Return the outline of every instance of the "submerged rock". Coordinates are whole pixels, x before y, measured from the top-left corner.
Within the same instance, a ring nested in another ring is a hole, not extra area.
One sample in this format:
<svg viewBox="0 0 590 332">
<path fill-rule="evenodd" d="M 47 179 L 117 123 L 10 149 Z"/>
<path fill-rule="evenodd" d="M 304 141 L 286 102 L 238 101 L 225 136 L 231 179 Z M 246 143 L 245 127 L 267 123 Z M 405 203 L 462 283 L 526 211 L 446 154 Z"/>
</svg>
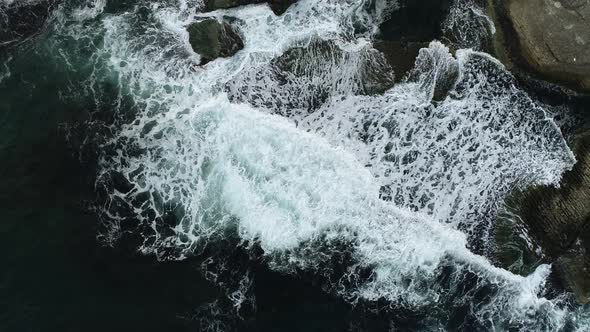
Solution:
<svg viewBox="0 0 590 332">
<path fill-rule="evenodd" d="M 504 40 L 497 43 L 508 48 L 508 54 L 503 56 L 521 63 L 544 78 L 562 83 L 576 90 L 588 93 L 590 89 L 590 54 L 588 50 L 590 46 L 590 0 L 490 0 L 494 18 L 499 26 L 504 27 L 504 33 L 497 36 L 501 39 L 504 35 Z M 511 40 L 505 36 L 514 36 L 516 40 Z"/>
<path fill-rule="evenodd" d="M 407 0 L 399 0 L 399 9 L 392 12 L 387 20 L 380 25 L 380 30 L 379 39 L 393 41 L 429 42 L 435 39 L 439 39 L 442 35 L 442 25 L 450 9 L 451 0 L 425 0 L 421 1 Z"/>
<path fill-rule="evenodd" d="M 208 18 L 198 22 L 194 23 L 189 26 L 187 30 L 189 33 L 189 41 L 194 51 L 201 56 L 201 65 L 205 64 L 219 57 L 230 57 L 245 47 L 241 38 L 227 22 L 220 22 L 212 18 Z"/>
<path fill-rule="evenodd" d="M 420 50 L 427 47 L 432 40 L 439 39 L 443 36 L 443 25 L 445 18 L 449 12 L 451 0 L 431 0 L 421 1 L 401 0 L 390 5 L 395 6 L 387 18 L 379 27 L 379 31 L 374 42 L 374 47 L 378 50 L 382 52 L 396 74 L 396 79 L 399 81 L 405 77 L 413 67 Z"/>
<path fill-rule="evenodd" d="M 204 11 L 213 11 L 219 9 L 226 9 L 241 6 L 253 4 L 268 3 L 268 4 L 275 14 L 280 15 L 284 13 L 288 8 L 298 0 L 205 0 L 204 7 Z"/>
<path fill-rule="evenodd" d="M 7 47 L 14 44 L 17 44 L 41 31 L 52 11 L 58 2 L 57 0 L 21 1 L 17 1 L 11 2 L 0 2 L 0 48 Z"/>
<path fill-rule="evenodd" d="M 342 50 L 336 42 L 316 38 L 311 41 L 302 43 L 287 50 L 281 55 L 273 59 L 268 66 L 255 67 L 237 76 L 225 85 L 231 101 L 242 102 L 247 102 L 256 107 L 271 109 L 276 113 L 285 116 L 291 116 L 293 112 L 310 113 L 316 110 L 332 96 L 350 94 L 356 94 L 369 95 L 380 94 L 392 87 L 394 83 L 394 73 L 382 54 L 368 45 L 358 50 Z"/>
<path fill-rule="evenodd" d="M 456 49 L 472 49 L 478 51 L 484 51 L 488 52 L 491 48 L 492 38 L 495 32 L 495 28 L 493 22 L 484 13 L 486 5 L 485 0 L 454 0 L 447 17 L 443 23 L 443 38 L 448 45 Z"/>
<path fill-rule="evenodd" d="M 376 40 L 373 44 L 374 48 L 382 52 L 385 58 L 396 74 L 396 80 L 401 81 L 404 77 L 413 67 L 420 50 L 421 49 L 427 47 L 429 43 L 425 42 L 406 42 L 382 40 Z"/>
</svg>

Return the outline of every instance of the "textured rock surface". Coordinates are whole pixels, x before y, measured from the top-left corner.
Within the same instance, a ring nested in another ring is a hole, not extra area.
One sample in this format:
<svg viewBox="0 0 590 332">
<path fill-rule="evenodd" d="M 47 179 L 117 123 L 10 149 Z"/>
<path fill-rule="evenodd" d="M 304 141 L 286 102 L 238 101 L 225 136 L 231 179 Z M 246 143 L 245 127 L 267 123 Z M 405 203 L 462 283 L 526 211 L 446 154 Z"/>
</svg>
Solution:
<svg viewBox="0 0 590 332">
<path fill-rule="evenodd" d="M 189 36 L 189 41 L 194 51 L 201 56 L 201 65 L 220 57 L 228 57 L 233 55 L 244 47 L 243 43 L 240 37 L 228 23 L 209 18 L 202 21 L 191 24 L 188 28 Z"/>
<path fill-rule="evenodd" d="M 382 53 L 368 46 L 360 50 L 350 51 L 341 49 L 335 42 L 315 39 L 310 42 L 293 47 L 287 50 L 281 55 L 271 61 L 270 65 L 254 68 L 236 77 L 227 84 L 226 89 L 232 101 L 239 102 L 246 102 L 257 107 L 271 109 L 276 113 L 285 116 L 292 116 L 294 112 L 310 112 L 315 110 L 323 104 L 332 96 L 347 93 L 369 95 L 382 93 L 393 86 L 394 80 L 394 74 L 391 67 L 385 59 Z"/>
<path fill-rule="evenodd" d="M 564 83 L 575 89 L 586 92 L 590 92 L 590 0 L 508 0 L 501 3 L 501 14 L 505 15 L 515 33 L 518 40 L 518 52 L 530 67 L 546 78 Z"/>
<path fill-rule="evenodd" d="M 236 7 L 246 5 L 264 3 L 268 3 L 271 8 L 275 14 L 280 15 L 286 11 L 288 7 L 298 0 L 205 0 L 205 11 L 211 11 L 219 9 L 224 9 Z"/>
<path fill-rule="evenodd" d="M 525 192 L 518 199 L 516 212 L 527 226 L 531 235 L 541 243 L 547 254 L 555 263 L 556 268 L 569 288 L 573 290 L 578 300 L 583 303 L 590 302 L 590 239 L 590 152 L 590 132 L 588 130 L 578 136 L 573 146 L 573 150 L 577 157 L 578 161 L 572 170 L 565 173 L 559 187 L 537 186 Z"/>
</svg>

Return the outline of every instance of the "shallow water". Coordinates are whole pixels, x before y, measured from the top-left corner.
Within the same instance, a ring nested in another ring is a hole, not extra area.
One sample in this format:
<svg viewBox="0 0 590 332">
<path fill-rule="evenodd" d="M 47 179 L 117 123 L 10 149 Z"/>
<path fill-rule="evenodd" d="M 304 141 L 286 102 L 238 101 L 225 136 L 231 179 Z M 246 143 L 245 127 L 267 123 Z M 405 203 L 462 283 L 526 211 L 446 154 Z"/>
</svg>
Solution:
<svg viewBox="0 0 590 332">
<path fill-rule="evenodd" d="M 290 330 L 294 331 L 457 330 L 584 330 L 586 311 L 573 305 L 568 294 L 545 285 L 552 267 L 540 264 L 529 276 L 514 275 L 490 262 L 490 233 L 503 198 L 515 187 L 538 183 L 553 184 L 576 162 L 559 128 L 547 111 L 521 90 L 512 75 L 490 55 L 464 49 L 453 55 L 440 41 L 422 49 L 412 73 L 382 94 L 369 94 L 365 83 L 373 72 L 389 70 L 371 44 L 379 23 L 390 17 L 385 2 L 302 0 L 278 18 L 263 4 L 205 14 L 212 17 L 234 16 L 246 48 L 231 58 L 217 60 L 199 68 L 199 56 L 191 51 L 185 27 L 196 19 L 199 1 L 61 1 L 40 32 L 2 51 L 2 95 L 2 209 L 7 217 L 3 231 L 7 266 L 2 275 L 2 330 Z M 312 51 L 300 58 L 291 72 L 275 60 L 292 47 L 306 47 Z M 331 43 L 327 50 L 321 47 L 323 40 Z"/>
</svg>

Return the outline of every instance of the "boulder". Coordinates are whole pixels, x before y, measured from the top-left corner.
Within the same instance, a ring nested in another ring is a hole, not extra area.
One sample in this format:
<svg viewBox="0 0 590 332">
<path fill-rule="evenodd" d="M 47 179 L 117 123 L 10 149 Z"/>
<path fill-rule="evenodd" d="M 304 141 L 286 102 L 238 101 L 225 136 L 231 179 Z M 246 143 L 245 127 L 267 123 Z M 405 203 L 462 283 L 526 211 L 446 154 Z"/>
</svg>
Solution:
<svg viewBox="0 0 590 332">
<path fill-rule="evenodd" d="M 205 0 L 204 11 L 212 11 L 220 9 L 226 9 L 241 6 L 253 4 L 267 3 L 276 15 L 280 15 L 284 13 L 288 8 L 298 0 Z"/>
<path fill-rule="evenodd" d="M 244 47 L 242 39 L 227 22 L 221 22 L 212 18 L 208 18 L 192 24 L 187 29 L 189 36 L 189 41 L 194 51 L 201 56 L 201 65 L 205 64 L 219 57 L 230 57 L 236 53 Z"/>
<path fill-rule="evenodd" d="M 590 38 L 590 0 L 516 0 L 490 1 L 495 12 L 493 16 L 499 25 L 504 27 L 503 36 L 515 36 L 515 41 L 505 40 L 504 44 L 509 46 L 509 55 L 514 61 L 527 67 L 543 78 L 561 83 L 575 90 L 586 93 L 590 93 Z"/>
</svg>

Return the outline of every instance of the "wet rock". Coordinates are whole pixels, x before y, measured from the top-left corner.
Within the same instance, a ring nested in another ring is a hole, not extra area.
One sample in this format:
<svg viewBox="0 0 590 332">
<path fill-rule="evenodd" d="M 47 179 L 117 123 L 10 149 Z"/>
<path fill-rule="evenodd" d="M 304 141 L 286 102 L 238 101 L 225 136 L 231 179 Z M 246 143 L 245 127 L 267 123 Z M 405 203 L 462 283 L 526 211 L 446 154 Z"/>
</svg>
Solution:
<svg viewBox="0 0 590 332">
<path fill-rule="evenodd" d="M 318 39 L 313 40 L 291 48 L 271 61 L 269 65 L 247 71 L 228 82 L 226 89 L 232 101 L 241 102 L 247 102 L 256 107 L 272 109 L 278 114 L 291 117 L 292 112 L 312 112 L 318 108 L 332 96 L 347 94 L 360 94 L 367 95 L 380 94 L 392 87 L 394 83 L 394 73 L 382 54 L 368 45 L 360 50 L 343 50 L 335 42 Z"/>
<path fill-rule="evenodd" d="M 555 266 L 557 271 L 564 281 L 566 287 L 573 291 L 577 301 L 584 304 L 590 303 L 590 257 L 586 251 L 581 252 L 574 249 L 569 252 L 559 257 L 555 263 Z"/>
<path fill-rule="evenodd" d="M 527 276 L 535 270 L 545 257 L 542 249 L 538 243 L 529 236 L 529 231 L 526 224 L 517 216 L 507 211 L 500 211 L 493 230 L 494 246 L 492 252 L 494 260 L 506 269 L 516 274 Z"/>
<path fill-rule="evenodd" d="M 194 51 L 201 56 L 201 65 L 205 64 L 219 57 L 230 57 L 236 53 L 244 47 L 242 39 L 231 26 L 226 22 L 220 22 L 212 18 L 208 18 L 192 24 L 186 29 L 189 33 L 189 41 Z"/>
<path fill-rule="evenodd" d="M 518 65 L 522 64 L 530 69 L 543 78 L 561 83 L 581 92 L 590 93 L 590 53 L 588 49 L 590 45 L 590 0 L 510 0 L 506 1 L 490 0 L 494 18 L 498 26 L 502 26 L 505 31 L 496 38 L 504 38 L 499 42 L 495 43 L 501 48 L 506 47 L 508 51 L 500 51 L 500 59 L 504 58 L 505 62 L 513 61 Z M 516 40 L 510 40 L 513 35 Z"/>
<path fill-rule="evenodd" d="M 590 189 L 590 129 L 577 136 L 573 146 L 573 151 L 578 160 L 573 169 L 564 173 L 559 187 L 545 186 L 536 186 L 521 193 L 517 193 L 511 204 L 515 207 L 513 212 L 521 218 L 533 238 L 545 249 L 548 259 L 555 262 L 555 266 L 565 283 L 575 294 L 578 300 L 583 303 L 590 303 L 590 254 Z"/>
<path fill-rule="evenodd" d="M 268 3 L 268 4 L 275 14 L 280 15 L 284 13 L 288 8 L 298 0 L 205 0 L 205 4 L 204 11 L 211 11 L 219 9 L 226 9 L 241 6 L 253 4 Z"/>
<path fill-rule="evenodd" d="M 457 49 L 473 49 L 477 51 L 484 51 L 488 52 L 491 48 L 495 28 L 493 23 L 485 13 L 486 4 L 484 0 L 455 0 L 450 9 L 447 17 L 442 24 L 443 35 L 442 39 L 451 47 Z"/>
<path fill-rule="evenodd" d="M 429 46 L 427 42 L 404 42 L 398 41 L 376 40 L 373 44 L 374 48 L 382 52 L 385 58 L 396 74 L 396 81 L 401 81 L 404 77 L 414 66 L 415 61 L 421 49 Z"/>
<path fill-rule="evenodd" d="M 442 36 L 442 25 L 449 11 L 451 4 L 451 0 L 425 0 L 421 1 L 409 0 L 400 0 L 398 4 L 399 8 L 391 13 L 388 20 L 384 21 L 380 26 L 380 31 L 378 38 L 382 40 L 393 41 L 420 42 L 429 42 Z"/>
<path fill-rule="evenodd" d="M 445 99 L 450 91 L 454 88 L 460 76 L 459 65 L 455 58 L 452 55 L 447 47 L 437 42 L 432 42 L 428 48 L 424 48 L 420 50 L 413 69 L 408 73 L 408 80 L 418 82 L 423 82 L 422 88 L 432 101 L 441 101 Z"/>
<path fill-rule="evenodd" d="M 421 48 L 427 47 L 432 40 L 439 39 L 443 36 L 443 32 L 442 25 L 450 9 L 451 0 L 430 0 L 422 1 L 402 0 L 393 4 L 397 7 L 389 14 L 389 18 L 380 25 L 378 33 L 374 42 L 374 47 L 378 50 L 382 52 L 396 74 L 396 78 L 399 82 L 412 68 Z"/>
<path fill-rule="evenodd" d="M 58 2 L 57 0 L 28 1 L 28 2 L 16 0 L 17 1 L 0 2 L 0 48 L 7 47 L 21 42 L 41 31 L 52 11 L 56 6 Z"/>
</svg>

